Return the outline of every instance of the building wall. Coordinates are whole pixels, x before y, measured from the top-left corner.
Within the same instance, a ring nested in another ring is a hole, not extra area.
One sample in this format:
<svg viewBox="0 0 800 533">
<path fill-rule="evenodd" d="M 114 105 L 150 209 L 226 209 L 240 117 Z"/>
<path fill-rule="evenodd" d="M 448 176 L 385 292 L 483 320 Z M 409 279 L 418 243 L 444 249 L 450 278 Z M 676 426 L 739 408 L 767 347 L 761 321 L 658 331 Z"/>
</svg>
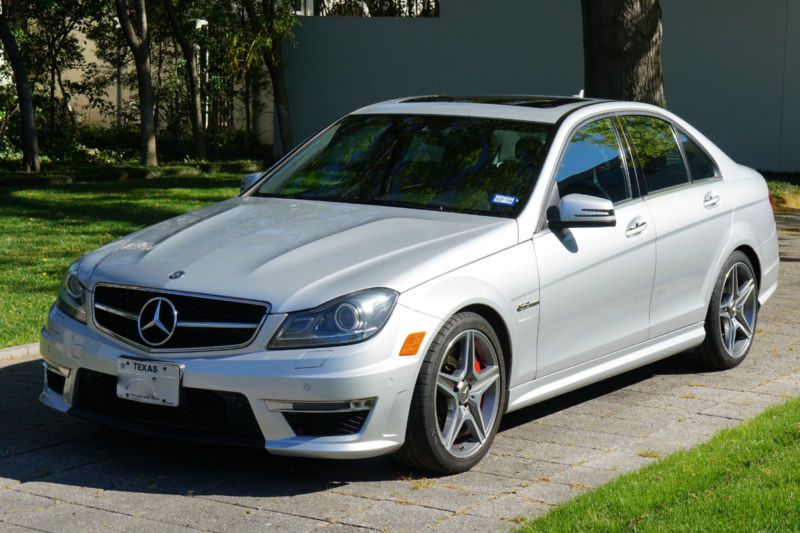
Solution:
<svg viewBox="0 0 800 533">
<path fill-rule="evenodd" d="M 439 19 L 399 18 L 302 17 L 296 32 L 297 46 L 286 49 L 287 78 L 295 135 L 299 141 L 338 117 L 358 107 L 381 100 L 417 94 L 462 93 L 575 94 L 583 87 L 582 31 L 579 1 L 521 0 L 440 0 Z M 668 107 L 701 129 L 735 159 L 747 165 L 769 170 L 800 170 L 800 132 L 792 124 L 800 115 L 800 3 L 793 0 L 693 0 L 661 0 L 664 28 L 663 62 Z"/>
</svg>

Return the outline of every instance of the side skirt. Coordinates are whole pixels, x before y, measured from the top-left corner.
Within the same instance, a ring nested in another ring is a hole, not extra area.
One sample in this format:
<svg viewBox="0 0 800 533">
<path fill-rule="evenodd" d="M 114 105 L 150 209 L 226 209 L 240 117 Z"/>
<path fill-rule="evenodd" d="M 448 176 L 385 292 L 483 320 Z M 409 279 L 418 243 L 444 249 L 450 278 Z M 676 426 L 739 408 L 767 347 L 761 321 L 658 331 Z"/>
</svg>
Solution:
<svg viewBox="0 0 800 533">
<path fill-rule="evenodd" d="M 704 323 L 698 323 L 596 359 L 517 386 L 510 390 L 507 412 L 511 412 L 602 380 L 651 363 L 700 345 L 705 337 Z"/>
</svg>

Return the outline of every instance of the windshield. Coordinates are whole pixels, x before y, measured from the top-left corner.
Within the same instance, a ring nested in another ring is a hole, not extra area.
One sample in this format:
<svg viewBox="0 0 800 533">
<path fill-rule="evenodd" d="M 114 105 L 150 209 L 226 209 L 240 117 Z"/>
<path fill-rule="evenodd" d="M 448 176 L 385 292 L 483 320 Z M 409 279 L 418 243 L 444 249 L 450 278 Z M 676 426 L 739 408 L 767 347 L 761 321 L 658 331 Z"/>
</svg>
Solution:
<svg viewBox="0 0 800 533">
<path fill-rule="evenodd" d="M 256 192 L 257 196 L 292 198 L 374 204 L 514 217 L 525 204 L 537 179 L 551 125 L 482 118 L 424 115 L 351 115 L 330 127 L 284 163 Z"/>
</svg>

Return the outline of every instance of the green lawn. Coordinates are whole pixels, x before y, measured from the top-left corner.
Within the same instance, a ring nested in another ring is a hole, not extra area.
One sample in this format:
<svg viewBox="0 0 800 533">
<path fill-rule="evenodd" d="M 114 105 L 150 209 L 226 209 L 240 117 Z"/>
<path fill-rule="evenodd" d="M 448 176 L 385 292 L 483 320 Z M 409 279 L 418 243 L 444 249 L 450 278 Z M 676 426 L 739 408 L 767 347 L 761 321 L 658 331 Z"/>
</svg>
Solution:
<svg viewBox="0 0 800 533">
<path fill-rule="evenodd" d="M 794 173 L 777 173 L 763 172 L 764 175 L 767 180 L 769 190 L 775 204 L 776 209 L 800 209 L 800 174 Z"/>
<path fill-rule="evenodd" d="M 557 508 L 539 519 L 526 523 L 520 530 L 526 532 L 551 531 L 555 532 L 580 531 L 800 531 L 800 399 L 795 399 L 771 409 L 750 421 L 719 434 L 709 442 L 691 450 L 677 453 L 634 473 L 626 475 Z"/>
<path fill-rule="evenodd" d="M 54 300 L 65 268 L 82 254 L 142 227 L 236 195 L 242 173 L 230 168 L 231 173 L 197 174 L 178 177 L 164 177 L 156 179 L 74 184 L 58 186 L 0 187 L 0 286 L 3 292 L 0 298 L 0 348 L 36 341 L 50 305 Z"/>
</svg>

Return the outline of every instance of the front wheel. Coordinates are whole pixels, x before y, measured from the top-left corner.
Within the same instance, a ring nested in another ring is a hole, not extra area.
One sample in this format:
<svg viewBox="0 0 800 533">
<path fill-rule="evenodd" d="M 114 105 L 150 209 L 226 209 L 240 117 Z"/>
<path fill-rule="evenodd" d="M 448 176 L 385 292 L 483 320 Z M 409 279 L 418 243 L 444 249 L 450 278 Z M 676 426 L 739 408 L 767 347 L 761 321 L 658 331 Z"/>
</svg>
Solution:
<svg viewBox="0 0 800 533">
<path fill-rule="evenodd" d="M 495 331 L 487 321 L 475 313 L 464 312 L 454 315 L 441 329 L 432 343 L 422 364 L 414 392 L 407 427 L 405 443 L 397 455 L 405 463 L 416 468 L 444 474 L 452 474 L 468 470 L 478 463 L 487 452 L 497 432 L 506 404 L 506 378 L 502 348 Z"/>
<path fill-rule="evenodd" d="M 749 351 L 755 334 L 758 309 L 758 284 L 751 261 L 743 252 L 736 251 L 728 259 L 723 267 L 714 289 L 706 318 L 706 338 L 697 351 L 700 361 L 710 368 L 717 369 L 730 369 L 741 363 Z"/>
</svg>

